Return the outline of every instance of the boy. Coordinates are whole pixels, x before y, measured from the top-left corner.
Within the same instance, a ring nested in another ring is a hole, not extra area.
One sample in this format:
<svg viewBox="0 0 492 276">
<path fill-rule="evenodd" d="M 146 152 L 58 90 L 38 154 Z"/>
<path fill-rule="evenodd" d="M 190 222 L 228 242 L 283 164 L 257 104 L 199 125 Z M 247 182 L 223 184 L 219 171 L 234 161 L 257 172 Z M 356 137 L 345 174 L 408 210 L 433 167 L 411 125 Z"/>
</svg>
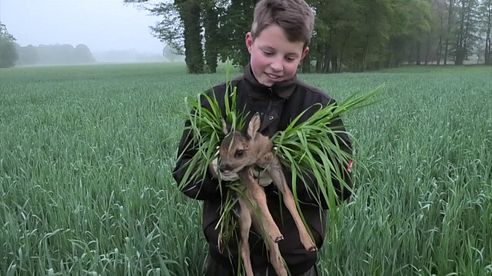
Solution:
<svg viewBox="0 0 492 276">
<path fill-rule="evenodd" d="M 307 85 L 296 79 L 297 68 L 309 50 L 308 46 L 313 29 L 314 17 L 312 10 L 303 0 L 261 0 L 256 4 L 251 31 L 246 34 L 245 43 L 250 55 L 250 63 L 245 69 L 243 76 L 232 81 L 232 85 L 237 86 L 237 99 L 238 111 L 244 107 L 250 118 L 255 112 L 260 114 L 262 124 L 259 131 L 270 138 L 278 131 L 285 129 L 290 122 L 303 111 L 307 110 L 301 120 L 305 120 L 317 110 L 316 104 L 328 105 L 336 102 L 318 89 Z M 223 255 L 218 247 L 218 231 L 215 227 L 218 221 L 221 200 L 218 185 L 218 180 L 213 177 L 214 173 L 210 172 L 203 180 L 197 183 L 189 183 L 182 191 L 189 197 L 203 201 L 203 230 L 209 246 L 209 259 L 206 275 L 235 275 L 238 258 L 236 251 L 232 263 L 228 255 Z M 281 201 L 272 184 L 265 188 L 269 208 L 284 238 L 278 245 L 291 275 L 318 275 L 315 267 L 317 252 L 307 252 L 300 242 L 297 229 L 288 211 Z M 327 204 L 320 205 L 308 194 L 306 186 L 317 187 L 314 180 L 309 183 L 297 183 L 297 193 L 301 202 L 301 209 L 318 248 L 321 248 L 325 234 L 326 212 Z M 249 241 L 252 265 L 255 275 L 275 275 L 275 271 L 268 263 L 267 253 L 262 238 L 252 228 Z M 179 183 L 191 157 L 197 149 L 187 148 L 190 133 L 184 133 L 178 152 L 179 159 L 173 172 L 174 177 Z M 213 88 L 212 92 L 220 102 L 223 97 L 227 86 L 223 84 Z M 347 199 L 351 194 L 339 186 L 339 199 Z M 339 137 L 348 146 L 344 149 L 350 153 L 350 142 L 344 134 Z M 344 130 L 341 120 L 337 120 L 329 127 L 336 127 L 340 130 Z M 291 175 L 287 167 L 283 170 L 290 187 Z M 345 181 L 350 184 L 350 178 Z"/>
</svg>

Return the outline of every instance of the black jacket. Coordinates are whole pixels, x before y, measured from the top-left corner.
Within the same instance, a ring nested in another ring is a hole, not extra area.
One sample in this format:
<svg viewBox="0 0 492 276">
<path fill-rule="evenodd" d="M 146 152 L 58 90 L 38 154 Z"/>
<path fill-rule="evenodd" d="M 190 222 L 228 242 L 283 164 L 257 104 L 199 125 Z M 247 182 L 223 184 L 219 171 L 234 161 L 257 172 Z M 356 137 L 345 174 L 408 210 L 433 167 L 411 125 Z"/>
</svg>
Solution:
<svg viewBox="0 0 492 276">
<path fill-rule="evenodd" d="M 257 82 L 248 65 L 243 76 L 232 81 L 232 85 L 237 86 L 237 100 L 238 110 L 244 108 L 250 117 L 257 112 L 260 114 L 262 124 L 260 128 L 261 133 L 270 137 L 278 131 L 284 130 L 292 120 L 304 111 L 308 110 L 303 116 L 299 123 L 305 120 L 319 109 L 318 103 L 324 106 L 336 102 L 316 88 L 307 85 L 295 78 L 289 81 L 278 83 L 271 87 L 267 87 Z M 288 211 L 280 200 L 273 184 L 265 188 L 270 211 L 285 239 L 279 242 L 279 247 L 291 273 L 295 275 L 302 273 L 316 263 L 316 253 L 307 252 L 300 242 L 297 229 Z M 219 213 L 221 201 L 217 180 L 208 175 L 198 183 L 191 183 L 182 189 L 183 193 L 192 198 L 203 200 L 203 229 L 208 242 L 211 256 L 217 261 L 227 265 L 230 260 L 219 252 L 217 246 L 218 232 L 215 228 L 220 215 Z M 297 183 L 297 194 L 302 202 L 301 206 L 302 212 L 311 230 L 318 248 L 322 245 L 325 234 L 326 204 L 318 206 L 315 200 L 309 196 L 305 185 L 317 185 L 313 183 Z M 185 149 L 185 145 L 188 144 L 189 133 L 185 132 L 182 137 L 178 151 L 178 155 L 185 153 L 177 161 L 176 167 L 173 172 L 173 176 L 179 183 L 182 178 L 188 162 L 196 149 Z M 266 265 L 267 261 L 265 249 L 261 238 L 253 232 L 250 236 L 251 258 L 254 267 Z M 226 84 L 214 87 L 212 91 L 221 104 L 226 90 Z M 347 136 L 341 134 L 339 138 L 346 144 L 345 151 L 351 152 L 350 142 Z M 339 198 L 345 199 L 351 195 L 347 190 L 339 187 Z M 339 118 L 330 127 L 344 130 L 342 122 Z M 291 177 L 288 169 L 284 169 L 285 176 L 289 186 Z M 351 183 L 347 173 L 347 183 Z"/>
</svg>

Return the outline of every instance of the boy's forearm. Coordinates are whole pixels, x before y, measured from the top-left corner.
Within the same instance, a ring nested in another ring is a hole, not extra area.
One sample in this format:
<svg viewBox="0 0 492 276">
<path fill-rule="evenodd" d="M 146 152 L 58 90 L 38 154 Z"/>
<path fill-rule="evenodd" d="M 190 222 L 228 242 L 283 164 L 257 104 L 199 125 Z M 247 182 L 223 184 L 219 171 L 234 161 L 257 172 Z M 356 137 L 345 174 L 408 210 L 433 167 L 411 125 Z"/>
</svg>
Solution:
<svg viewBox="0 0 492 276">
<path fill-rule="evenodd" d="M 186 171 L 189 170 L 190 162 L 196 151 L 190 145 L 190 132 L 185 130 L 181 139 L 178 151 L 178 157 L 176 165 L 172 173 L 173 177 L 178 184 L 178 188 L 187 196 L 194 199 L 203 200 L 210 199 L 219 195 L 218 187 L 216 181 L 214 181 L 208 171 L 200 180 L 192 179 L 187 183 L 183 183 Z M 191 170 L 194 172 L 197 170 Z"/>
<path fill-rule="evenodd" d="M 201 200 L 205 200 L 213 198 L 219 195 L 219 191 L 217 188 L 216 182 L 207 174 L 204 178 L 199 181 L 195 182 L 191 182 L 186 184 L 181 187 L 179 187 L 181 192 L 183 192 L 187 196 L 194 199 Z M 179 183 L 183 177 L 186 167 L 182 167 L 180 168 L 176 168 L 173 172 L 173 176 L 177 183 Z"/>
</svg>

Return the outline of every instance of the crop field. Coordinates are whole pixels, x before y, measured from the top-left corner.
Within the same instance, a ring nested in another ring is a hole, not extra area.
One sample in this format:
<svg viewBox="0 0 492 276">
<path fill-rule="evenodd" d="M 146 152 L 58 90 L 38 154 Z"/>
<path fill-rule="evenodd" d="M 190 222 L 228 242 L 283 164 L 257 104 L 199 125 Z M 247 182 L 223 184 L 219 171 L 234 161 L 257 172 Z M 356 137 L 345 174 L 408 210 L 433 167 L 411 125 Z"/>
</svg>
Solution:
<svg viewBox="0 0 492 276">
<path fill-rule="evenodd" d="M 187 75 L 183 65 L 136 64 L 65 67 L 18 68 L 0 71 L 0 275 L 202 275 L 206 256 L 206 247 L 201 228 L 201 208 L 199 202 L 186 198 L 178 191 L 170 173 L 175 161 L 176 149 L 186 115 L 185 97 L 194 95 L 226 79 L 224 69 L 214 75 Z M 323 275 L 492 275 L 492 67 L 414 67 L 367 73 L 320 74 L 300 75 L 300 79 L 323 89 L 340 101 L 357 92 L 367 92 L 384 83 L 376 104 L 346 115 L 344 122 L 355 139 L 355 175 L 356 197 L 339 207 L 339 218 L 329 220 L 329 232 L 317 265 Z"/>
</svg>

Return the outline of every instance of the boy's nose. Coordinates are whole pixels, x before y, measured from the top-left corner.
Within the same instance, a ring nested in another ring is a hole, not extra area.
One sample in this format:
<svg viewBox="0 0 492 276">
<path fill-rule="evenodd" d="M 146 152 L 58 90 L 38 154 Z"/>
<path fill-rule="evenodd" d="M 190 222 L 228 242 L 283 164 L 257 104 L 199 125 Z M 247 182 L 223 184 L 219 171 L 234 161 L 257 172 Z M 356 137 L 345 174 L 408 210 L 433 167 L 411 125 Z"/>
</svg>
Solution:
<svg viewBox="0 0 492 276">
<path fill-rule="evenodd" d="M 271 63 L 270 67 L 276 72 L 282 71 L 283 67 L 282 61 L 277 59 L 276 59 Z"/>
</svg>

